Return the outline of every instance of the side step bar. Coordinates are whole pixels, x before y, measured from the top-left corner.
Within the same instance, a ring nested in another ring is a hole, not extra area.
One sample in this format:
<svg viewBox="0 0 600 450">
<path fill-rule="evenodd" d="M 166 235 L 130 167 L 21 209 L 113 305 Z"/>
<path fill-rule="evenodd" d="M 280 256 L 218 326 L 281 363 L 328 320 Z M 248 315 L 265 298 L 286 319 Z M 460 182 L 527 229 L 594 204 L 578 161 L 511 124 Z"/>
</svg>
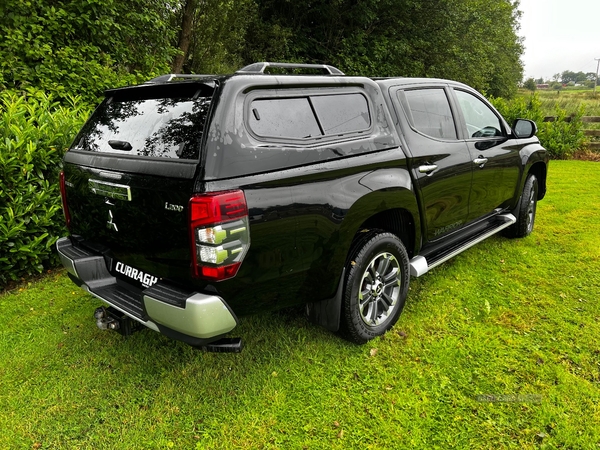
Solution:
<svg viewBox="0 0 600 450">
<path fill-rule="evenodd" d="M 446 253 L 443 253 L 434 258 L 430 258 L 429 263 L 424 256 L 418 255 L 410 260 L 410 270 L 411 276 L 418 277 L 422 276 L 430 270 L 491 236 L 512 225 L 517 221 L 513 214 L 506 214 L 500 215 L 495 219 L 499 222 L 492 229 L 488 228 L 479 234 L 477 234 L 461 245 L 452 249 Z"/>
</svg>

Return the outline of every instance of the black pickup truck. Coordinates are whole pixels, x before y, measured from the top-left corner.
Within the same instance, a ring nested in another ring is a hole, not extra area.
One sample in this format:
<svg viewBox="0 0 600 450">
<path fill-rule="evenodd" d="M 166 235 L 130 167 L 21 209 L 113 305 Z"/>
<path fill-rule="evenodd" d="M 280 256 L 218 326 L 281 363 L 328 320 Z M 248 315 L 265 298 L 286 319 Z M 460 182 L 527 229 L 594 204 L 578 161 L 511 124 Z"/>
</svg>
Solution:
<svg viewBox="0 0 600 450">
<path fill-rule="evenodd" d="M 56 242 L 59 255 L 72 281 L 110 306 L 96 309 L 97 326 L 129 333 L 140 324 L 191 345 L 218 351 L 240 351 L 241 339 L 227 337 L 243 315 L 304 304 L 312 321 L 361 344 L 389 330 L 400 316 L 408 291 L 409 281 L 497 232 L 520 238 L 532 232 L 537 202 L 545 196 L 548 155 L 535 136 L 535 123 L 520 118 L 511 127 L 480 94 L 462 83 L 438 79 L 348 77 L 332 66 L 256 63 L 228 76 L 165 75 L 138 86 L 110 90 L 65 154 L 61 185 L 64 212 L 70 235 Z"/>
</svg>

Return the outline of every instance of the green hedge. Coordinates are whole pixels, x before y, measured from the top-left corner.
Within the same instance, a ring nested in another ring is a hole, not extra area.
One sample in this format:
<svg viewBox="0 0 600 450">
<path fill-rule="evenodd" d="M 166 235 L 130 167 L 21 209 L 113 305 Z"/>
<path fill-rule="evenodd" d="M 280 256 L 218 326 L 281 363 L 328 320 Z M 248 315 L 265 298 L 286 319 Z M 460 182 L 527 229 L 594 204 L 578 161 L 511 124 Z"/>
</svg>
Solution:
<svg viewBox="0 0 600 450">
<path fill-rule="evenodd" d="M 25 92 L 3 91 L 0 95 L 0 288 L 10 280 L 16 280 L 23 276 L 39 273 L 57 262 L 57 256 L 52 246 L 60 236 L 66 233 L 62 214 L 58 178 L 64 152 L 89 114 L 91 109 L 77 98 L 70 98 L 67 106 L 62 106 L 43 92 L 30 89 Z"/>
<path fill-rule="evenodd" d="M 584 147 L 585 139 L 581 118 L 584 113 L 584 106 L 580 107 L 574 114 L 570 115 L 571 120 L 566 123 L 567 112 L 556 104 L 553 115 L 557 117 L 554 122 L 544 122 L 545 115 L 538 95 L 534 93 L 528 98 L 519 97 L 511 100 L 500 98 L 490 98 L 492 103 L 511 125 L 516 118 L 525 118 L 535 121 L 538 127 L 538 136 L 542 145 L 549 151 L 551 158 L 556 159 L 567 159 L 572 156 L 575 151 Z"/>
</svg>

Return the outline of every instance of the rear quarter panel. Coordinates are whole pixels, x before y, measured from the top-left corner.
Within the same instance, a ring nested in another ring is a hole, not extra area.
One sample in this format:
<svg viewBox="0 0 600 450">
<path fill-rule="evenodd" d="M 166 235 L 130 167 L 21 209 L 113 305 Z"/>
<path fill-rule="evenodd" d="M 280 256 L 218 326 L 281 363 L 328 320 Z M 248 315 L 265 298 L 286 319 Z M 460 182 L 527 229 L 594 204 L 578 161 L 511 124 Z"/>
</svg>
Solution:
<svg viewBox="0 0 600 450">
<path fill-rule="evenodd" d="M 240 315 L 264 310 L 296 305 L 331 297 L 335 292 L 354 237 L 366 220 L 379 212 L 394 208 L 408 209 L 418 222 L 417 203 L 410 186 L 410 178 L 402 151 L 398 148 L 371 154 L 278 172 L 239 179 L 224 180 L 207 183 L 207 190 L 225 190 L 240 187 L 244 192 L 249 206 L 251 246 L 236 277 L 213 286 Z"/>
</svg>

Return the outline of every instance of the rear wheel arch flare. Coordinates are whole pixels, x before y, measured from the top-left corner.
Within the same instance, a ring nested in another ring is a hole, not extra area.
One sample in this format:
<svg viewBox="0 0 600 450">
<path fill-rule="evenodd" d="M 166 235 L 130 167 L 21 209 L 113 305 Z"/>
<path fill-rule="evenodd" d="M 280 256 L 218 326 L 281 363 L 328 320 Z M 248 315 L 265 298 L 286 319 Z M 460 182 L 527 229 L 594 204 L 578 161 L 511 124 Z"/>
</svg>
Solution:
<svg viewBox="0 0 600 450">
<path fill-rule="evenodd" d="M 400 208 L 395 208 L 379 212 L 372 216 L 361 225 L 360 229 L 370 229 L 374 228 L 389 232 L 395 235 L 401 240 L 409 255 L 412 257 L 415 249 L 415 221 L 412 214 L 408 210 Z"/>
<path fill-rule="evenodd" d="M 390 187 L 386 189 L 374 190 L 359 198 L 353 203 L 340 226 L 340 234 L 344 237 L 345 241 L 339 249 L 345 258 L 358 232 L 366 228 L 379 228 L 396 234 L 403 242 L 410 256 L 416 252 L 421 239 L 421 226 L 418 203 L 415 194 L 412 190 L 401 187 Z M 410 223 L 410 239 L 402 235 L 402 231 Z"/>
<path fill-rule="evenodd" d="M 533 175 L 537 178 L 538 186 L 538 195 L 537 199 L 540 200 L 544 198 L 546 191 L 547 165 L 542 162 L 535 162 L 530 168 L 525 179 L 529 178 L 529 175 Z"/>
</svg>

